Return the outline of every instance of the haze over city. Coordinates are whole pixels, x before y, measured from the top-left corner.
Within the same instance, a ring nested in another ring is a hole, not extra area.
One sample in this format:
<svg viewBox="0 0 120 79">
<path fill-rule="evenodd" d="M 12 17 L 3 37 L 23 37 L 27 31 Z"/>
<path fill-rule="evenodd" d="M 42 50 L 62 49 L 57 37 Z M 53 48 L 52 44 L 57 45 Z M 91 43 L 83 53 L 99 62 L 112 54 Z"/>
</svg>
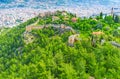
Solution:
<svg viewBox="0 0 120 79">
<path fill-rule="evenodd" d="M 111 8 L 113 7 L 118 8 L 120 3 L 120 1 L 118 0 L 0 0 L 0 27 L 6 26 L 9 27 L 16 26 L 16 25 L 26 21 L 29 19 L 34 17 L 40 13 L 42 13 L 48 11 L 64 10 L 75 14 L 80 17 L 88 17 L 90 16 L 99 14 L 101 12 L 105 13 L 109 13 L 111 12 Z"/>
</svg>

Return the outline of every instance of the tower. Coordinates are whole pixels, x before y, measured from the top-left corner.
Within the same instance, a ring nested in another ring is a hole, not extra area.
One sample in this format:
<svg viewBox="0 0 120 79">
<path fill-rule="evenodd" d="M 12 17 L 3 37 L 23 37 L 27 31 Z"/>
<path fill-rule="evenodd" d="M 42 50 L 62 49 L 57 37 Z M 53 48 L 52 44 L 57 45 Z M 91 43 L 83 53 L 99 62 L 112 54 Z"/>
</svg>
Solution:
<svg viewBox="0 0 120 79">
<path fill-rule="evenodd" d="M 114 14 L 114 8 L 112 6 L 111 13 L 112 17 Z"/>
</svg>

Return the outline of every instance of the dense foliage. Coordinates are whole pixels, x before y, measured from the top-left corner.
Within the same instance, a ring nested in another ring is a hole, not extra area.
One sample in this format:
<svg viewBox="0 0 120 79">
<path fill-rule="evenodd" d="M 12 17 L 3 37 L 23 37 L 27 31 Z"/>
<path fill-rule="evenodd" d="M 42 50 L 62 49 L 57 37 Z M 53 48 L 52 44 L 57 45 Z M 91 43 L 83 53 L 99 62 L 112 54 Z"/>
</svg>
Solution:
<svg viewBox="0 0 120 79">
<path fill-rule="evenodd" d="M 6 28 L 2 29 L 0 36 L 0 79 L 88 79 L 91 77 L 93 77 L 97 79 L 119 79 L 120 77 L 120 49 L 116 47 L 111 45 L 110 41 L 115 41 L 119 43 L 120 43 L 120 30 L 117 28 L 120 26 L 119 21 L 119 17 L 114 18 L 111 16 L 106 16 L 103 19 L 103 15 L 98 16 L 94 18 L 79 18 L 78 17 L 77 22 L 73 22 L 72 23 L 71 18 L 76 16 L 70 13 L 67 13 L 67 18 L 69 18 L 68 20 L 64 20 L 64 17 L 61 12 L 59 12 L 54 16 L 57 16 L 61 19 L 53 21 L 52 20 L 52 16 L 41 18 L 36 17 L 16 27 L 10 28 Z M 73 34 L 71 33 L 73 32 L 65 32 L 61 34 L 52 28 L 50 27 L 40 30 L 33 30 L 29 33 L 33 35 L 34 35 L 34 41 L 28 44 L 27 45 L 24 41 L 24 37 L 23 35 L 25 31 L 25 27 L 33 23 L 37 25 L 50 24 L 64 24 L 73 28 L 80 34 L 80 41 L 77 41 L 73 47 L 68 46 L 68 37 Z M 98 42 L 96 47 L 91 46 L 91 33 L 95 31 L 102 31 L 105 33 L 104 38 L 106 40 L 104 45 L 100 45 Z M 38 24 L 34 23 L 36 22 L 39 20 Z"/>
</svg>

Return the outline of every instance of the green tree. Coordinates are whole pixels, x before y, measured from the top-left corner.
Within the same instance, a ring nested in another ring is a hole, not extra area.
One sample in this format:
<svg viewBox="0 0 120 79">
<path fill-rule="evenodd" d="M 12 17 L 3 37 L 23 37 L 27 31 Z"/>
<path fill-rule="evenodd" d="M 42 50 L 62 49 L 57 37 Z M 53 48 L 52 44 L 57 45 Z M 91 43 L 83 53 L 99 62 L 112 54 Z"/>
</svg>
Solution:
<svg viewBox="0 0 120 79">
<path fill-rule="evenodd" d="M 114 19 L 115 24 L 116 23 L 119 23 L 120 21 L 120 19 L 118 15 L 116 15 Z"/>
<path fill-rule="evenodd" d="M 100 15 L 100 19 L 103 19 L 103 13 L 101 11 Z"/>
</svg>

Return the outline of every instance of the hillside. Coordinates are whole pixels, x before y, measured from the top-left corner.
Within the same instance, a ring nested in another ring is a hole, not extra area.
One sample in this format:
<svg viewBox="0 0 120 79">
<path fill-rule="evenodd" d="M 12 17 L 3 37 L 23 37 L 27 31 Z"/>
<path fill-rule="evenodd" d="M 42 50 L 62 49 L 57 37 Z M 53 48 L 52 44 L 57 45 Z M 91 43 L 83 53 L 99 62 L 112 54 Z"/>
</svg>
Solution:
<svg viewBox="0 0 120 79">
<path fill-rule="evenodd" d="M 31 19 L 24 23 L 19 25 L 19 26 L 11 28 L 2 28 L 0 31 L 0 79 L 119 79 L 120 77 L 120 43 L 120 23 L 118 15 L 114 17 L 110 16 L 107 16 L 106 15 L 104 19 L 102 13 L 94 18 L 90 17 L 91 18 L 80 18 L 75 16 L 74 14 L 68 13 L 65 11 L 62 12 L 58 11 L 53 13 L 49 12 L 43 13 L 45 14 L 40 14 L 36 17 L 32 19 Z"/>
</svg>

